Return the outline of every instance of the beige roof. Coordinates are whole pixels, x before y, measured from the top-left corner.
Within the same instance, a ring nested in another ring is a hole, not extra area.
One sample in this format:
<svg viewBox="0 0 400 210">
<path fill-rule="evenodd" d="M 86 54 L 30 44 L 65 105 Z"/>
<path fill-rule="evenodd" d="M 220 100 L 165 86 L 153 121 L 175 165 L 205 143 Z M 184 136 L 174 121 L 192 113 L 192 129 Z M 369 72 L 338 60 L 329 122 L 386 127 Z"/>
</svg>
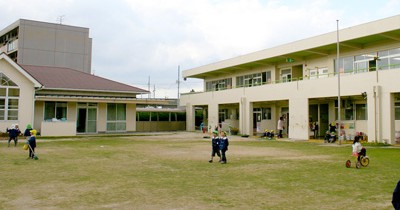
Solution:
<svg viewBox="0 0 400 210">
<path fill-rule="evenodd" d="M 67 68 L 53 67 L 43 66 L 21 65 L 21 67 L 25 70 L 34 78 L 40 83 L 42 84 L 44 89 L 72 90 L 89 91 L 112 92 L 116 92 L 143 93 L 148 93 L 148 91 L 132 86 L 121 83 L 83 72 Z"/>
</svg>

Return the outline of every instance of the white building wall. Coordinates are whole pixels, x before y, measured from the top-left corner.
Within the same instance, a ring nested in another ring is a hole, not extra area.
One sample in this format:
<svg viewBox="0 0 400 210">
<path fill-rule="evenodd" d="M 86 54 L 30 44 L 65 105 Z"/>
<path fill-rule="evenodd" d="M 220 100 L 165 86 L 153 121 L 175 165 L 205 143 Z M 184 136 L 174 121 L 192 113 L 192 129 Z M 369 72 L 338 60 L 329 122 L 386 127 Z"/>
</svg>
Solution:
<svg viewBox="0 0 400 210">
<path fill-rule="evenodd" d="M 27 124 L 33 124 L 34 118 L 34 84 L 25 77 L 6 61 L 4 59 L 0 59 L 0 72 L 4 74 L 15 83 L 19 86 L 20 94 L 18 104 L 18 120 L 0 120 L 0 130 L 5 132 L 7 127 L 8 129 L 12 124 L 19 124 L 20 130 L 24 130 Z"/>
</svg>

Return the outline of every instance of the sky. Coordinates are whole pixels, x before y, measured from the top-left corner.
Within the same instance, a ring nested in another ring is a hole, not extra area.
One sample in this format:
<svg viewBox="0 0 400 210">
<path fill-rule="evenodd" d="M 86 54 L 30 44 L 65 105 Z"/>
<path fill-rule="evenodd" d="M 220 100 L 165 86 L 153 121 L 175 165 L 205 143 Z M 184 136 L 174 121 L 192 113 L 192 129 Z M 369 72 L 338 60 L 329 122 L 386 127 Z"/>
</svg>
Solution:
<svg viewBox="0 0 400 210">
<path fill-rule="evenodd" d="M 178 72 L 280 45 L 335 31 L 339 19 L 339 28 L 344 28 L 400 14 L 400 0 L 235 0 L 82 0 L 0 0 L 0 30 L 20 19 L 27 19 L 89 28 L 92 41 L 92 74 L 148 90 L 149 80 L 151 95 L 141 97 L 178 98 Z M 179 93 L 185 93 L 191 90 L 203 91 L 203 81 L 198 79 L 189 79 L 185 81 L 180 77 Z"/>
</svg>

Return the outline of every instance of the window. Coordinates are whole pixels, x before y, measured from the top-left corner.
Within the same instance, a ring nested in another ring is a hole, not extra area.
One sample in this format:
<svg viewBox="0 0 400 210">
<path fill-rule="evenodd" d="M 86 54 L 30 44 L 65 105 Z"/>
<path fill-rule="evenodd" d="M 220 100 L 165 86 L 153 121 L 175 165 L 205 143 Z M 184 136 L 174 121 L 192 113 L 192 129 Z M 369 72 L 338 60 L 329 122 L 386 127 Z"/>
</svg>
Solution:
<svg viewBox="0 0 400 210">
<path fill-rule="evenodd" d="M 400 120 L 400 102 L 395 102 L 395 120 Z"/>
<path fill-rule="evenodd" d="M 281 72 L 281 78 L 282 82 L 291 82 L 292 73 L 292 69 L 282 69 Z"/>
<path fill-rule="evenodd" d="M 126 104 L 107 104 L 107 131 L 115 132 L 122 131 L 126 131 Z"/>
<path fill-rule="evenodd" d="M 326 67 L 321 67 L 323 68 L 310 69 L 310 79 L 325 78 L 329 76 L 328 73 L 328 68 Z"/>
<path fill-rule="evenodd" d="M 354 69 L 353 63 L 354 65 L 354 57 L 346 57 L 344 58 L 339 58 L 339 72 L 344 73 L 351 73 L 354 71 L 353 67 Z M 335 65 L 334 65 L 336 68 L 336 61 L 335 59 Z M 337 74 L 337 71 L 335 67 L 335 71 Z"/>
<path fill-rule="evenodd" d="M 15 50 L 15 41 L 10 41 L 9 43 L 8 41 L 7 48 L 7 52 L 9 52 Z"/>
<path fill-rule="evenodd" d="M 44 120 L 49 121 L 55 119 L 65 121 L 67 118 L 67 102 L 45 102 L 44 119 Z"/>
<path fill-rule="evenodd" d="M 400 68 L 400 48 L 396 48 L 396 49 L 387 50 L 378 52 L 378 57 L 379 59 L 377 61 L 378 69 L 380 70 L 384 70 L 391 69 Z"/>
<path fill-rule="evenodd" d="M 271 71 L 267 71 L 267 72 L 258 73 L 245 75 L 236 77 L 236 86 L 239 87 L 249 87 L 262 85 L 267 83 L 271 83 Z"/>
<path fill-rule="evenodd" d="M 347 101 L 347 99 L 343 105 L 344 111 L 345 117 L 344 115 L 344 120 L 354 120 L 354 105 L 352 101 Z"/>
<path fill-rule="evenodd" d="M 227 119 L 228 113 L 228 109 L 220 109 L 219 112 L 219 121 L 220 123 L 223 122 Z"/>
<path fill-rule="evenodd" d="M 356 120 L 368 120 L 367 113 L 367 105 L 365 104 L 356 104 Z"/>
<path fill-rule="evenodd" d="M 273 119 L 271 117 L 271 108 L 262 108 L 262 119 L 265 120 L 269 120 Z"/>
<path fill-rule="evenodd" d="M 206 82 L 206 91 L 217 91 L 221 90 L 230 89 L 232 88 L 232 78 L 228 78 L 226 79 L 218 80 L 214 81 Z"/>
<path fill-rule="evenodd" d="M 17 85 L 4 74 L 0 72 L 0 120 L 18 120 L 19 103 L 19 99 L 20 91 Z"/>
</svg>

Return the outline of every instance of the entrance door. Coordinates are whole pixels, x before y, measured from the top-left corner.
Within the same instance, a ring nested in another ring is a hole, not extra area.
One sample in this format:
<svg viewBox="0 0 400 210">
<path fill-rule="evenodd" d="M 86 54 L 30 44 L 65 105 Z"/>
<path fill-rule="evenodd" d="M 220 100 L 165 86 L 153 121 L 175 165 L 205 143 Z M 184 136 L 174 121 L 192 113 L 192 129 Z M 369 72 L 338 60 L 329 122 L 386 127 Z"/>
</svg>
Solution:
<svg viewBox="0 0 400 210">
<path fill-rule="evenodd" d="M 86 131 L 86 125 L 87 109 L 85 108 L 80 108 L 78 109 L 77 124 L 77 133 L 85 133 Z"/>
<path fill-rule="evenodd" d="M 84 107 L 86 108 L 81 107 L 79 109 L 78 107 L 77 126 L 77 133 L 96 133 L 97 131 L 97 108 L 89 107 Z"/>
<path fill-rule="evenodd" d="M 261 132 L 261 121 L 262 117 L 261 117 L 262 115 L 261 108 L 254 108 L 253 111 L 253 128 L 255 132 Z"/>
</svg>

